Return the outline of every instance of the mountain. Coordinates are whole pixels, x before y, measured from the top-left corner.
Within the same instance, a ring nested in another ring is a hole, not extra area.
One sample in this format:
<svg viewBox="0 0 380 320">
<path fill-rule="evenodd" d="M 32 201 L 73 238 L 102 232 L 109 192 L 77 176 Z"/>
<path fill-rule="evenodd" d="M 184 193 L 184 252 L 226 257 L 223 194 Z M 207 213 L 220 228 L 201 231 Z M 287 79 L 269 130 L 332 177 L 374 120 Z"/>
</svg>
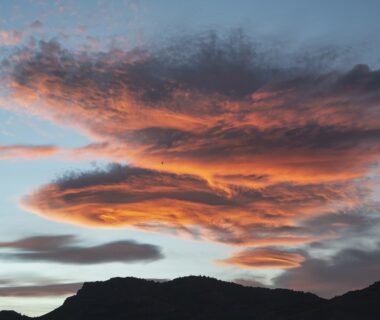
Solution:
<svg viewBox="0 0 380 320">
<path fill-rule="evenodd" d="M 31 318 L 24 316 L 21 315 L 13 311 L 8 311 L 9 310 L 5 311 L 0 311 L 0 320 L 26 320 L 31 319 Z"/>
<path fill-rule="evenodd" d="M 380 319 L 380 310 L 379 306 L 380 300 L 380 282 L 377 282 L 372 285 L 362 290 L 352 291 L 340 296 L 327 301 L 327 303 L 317 310 L 307 312 L 301 317 L 293 318 L 296 320 L 305 320 L 303 319 L 318 320 L 322 319 L 327 320 L 343 319 L 346 320 L 376 320 Z"/>
<path fill-rule="evenodd" d="M 320 298 L 314 294 L 282 289 L 273 289 L 246 287 L 233 283 L 226 282 L 207 277 L 200 277 L 190 276 L 163 282 L 133 278 L 114 278 L 104 282 L 97 282 L 85 283 L 75 296 L 67 298 L 62 306 L 47 314 L 33 319 L 44 320 L 170 320 L 238 320 L 242 319 L 263 320 L 349 320 L 354 319 L 369 320 L 380 319 L 380 309 L 376 305 L 380 300 L 380 283 L 376 283 L 366 289 L 350 292 L 342 296 L 327 300 Z M 32 319 L 10 311 L 1 311 L 0 320 L 25 320 Z"/>
</svg>

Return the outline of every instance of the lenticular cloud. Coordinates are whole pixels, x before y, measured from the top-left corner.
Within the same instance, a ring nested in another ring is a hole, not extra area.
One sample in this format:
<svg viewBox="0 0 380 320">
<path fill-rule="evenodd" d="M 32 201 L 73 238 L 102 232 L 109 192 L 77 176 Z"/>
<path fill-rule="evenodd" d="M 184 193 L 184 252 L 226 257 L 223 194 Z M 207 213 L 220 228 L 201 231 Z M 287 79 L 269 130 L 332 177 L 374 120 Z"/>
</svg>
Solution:
<svg viewBox="0 0 380 320">
<path fill-rule="evenodd" d="M 37 48 L 21 50 L 6 62 L 6 77 L 12 98 L 20 108 L 53 122 L 69 126 L 86 134 L 95 143 L 78 151 L 118 161 L 128 161 L 129 166 L 113 165 L 106 169 L 67 175 L 32 192 L 23 199 L 23 205 L 29 210 L 48 218 L 81 225 L 99 227 L 130 227 L 148 230 L 184 233 L 212 241 L 244 246 L 285 246 L 296 245 L 337 237 L 340 231 L 339 226 L 321 231 L 306 222 L 318 216 L 327 216 L 353 209 L 370 201 L 374 183 L 374 171 L 380 157 L 380 72 L 371 70 L 367 65 L 357 65 L 347 71 L 317 70 L 313 66 L 298 65 L 285 59 L 274 62 L 270 59 L 270 47 L 266 55 L 255 49 L 255 45 L 240 31 L 223 38 L 211 33 L 206 36 L 181 39 L 171 45 L 153 49 L 117 50 L 100 53 L 78 53 L 65 49 L 57 42 L 41 42 Z M 291 254 L 291 261 L 279 259 L 288 267 L 298 266 L 302 256 Z M 259 251 L 260 257 L 269 252 L 264 262 L 272 261 L 273 250 Z"/>
</svg>

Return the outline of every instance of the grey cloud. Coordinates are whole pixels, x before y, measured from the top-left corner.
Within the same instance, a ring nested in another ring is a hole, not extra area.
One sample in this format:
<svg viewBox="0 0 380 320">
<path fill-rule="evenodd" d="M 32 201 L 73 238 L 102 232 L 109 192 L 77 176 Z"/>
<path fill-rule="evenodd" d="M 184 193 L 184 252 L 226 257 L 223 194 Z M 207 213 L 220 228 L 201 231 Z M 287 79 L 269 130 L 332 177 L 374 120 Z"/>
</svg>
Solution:
<svg viewBox="0 0 380 320">
<path fill-rule="evenodd" d="M 302 263 L 301 267 L 286 271 L 278 277 L 274 279 L 274 286 L 290 288 L 298 290 L 313 292 L 324 297 L 331 297 L 345 292 L 350 290 L 362 288 L 371 284 L 380 278 L 380 244 L 374 249 L 344 249 L 329 259 L 308 258 Z"/>
<path fill-rule="evenodd" d="M 109 242 L 109 243 L 93 246 L 82 246 L 76 245 L 77 239 L 71 235 L 61 235 L 57 236 L 40 236 L 27 238 L 12 242 L 6 242 L 0 243 L 0 248 L 8 248 L 17 249 L 16 252 L 2 254 L 1 258 L 14 259 L 25 261 L 42 261 L 73 264 L 96 264 L 112 262 L 121 262 L 126 263 L 155 261 L 163 258 L 160 248 L 154 245 L 138 243 L 132 240 Z"/>
<path fill-rule="evenodd" d="M 30 29 L 34 30 L 38 30 L 42 28 L 43 26 L 42 22 L 40 20 L 36 20 L 32 22 L 29 26 Z"/>
<path fill-rule="evenodd" d="M 369 233 L 380 224 L 380 220 L 377 207 L 377 211 L 373 212 L 363 204 L 357 208 L 350 210 L 344 210 L 316 217 L 305 221 L 302 225 L 303 228 L 313 228 L 317 232 L 322 232 L 326 229 L 341 229 L 341 237 L 352 236 L 359 234 L 362 236 Z"/>
<path fill-rule="evenodd" d="M 233 279 L 233 283 L 234 282 L 241 285 L 251 287 L 266 287 L 263 283 L 258 280 L 250 278 L 235 278 L 237 279 Z"/>
<path fill-rule="evenodd" d="M 56 284 L 36 285 L 22 286 L 0 287 L 0 297 L 34 297 L 57 296 L 61 296 L 74 294 L 76 292 L 82 287 L 82 283 L 60 283 Z"/>
<path fill-rule="evenodd" d="M 81 59 L 62 47 L 57 41 L 39 42 L 39 51 L 34 54 L 32 60 L 22 62 L 14 71 L 15 79 L 21 83 L 33 86 L 30 80 L 35 76 L 34 72 L 53 76 L 57 76 L 64 81 L 60 83 L 68 89 L 82 85 L 89 85 L 88 81 L 99 88 L 100 92 L 107 92 L 111 87 L 115 94 L 125 86 L 145 102 L 155 102 L 169 98 L 174 90 L 185 87 L 192 90 L 209 93 L 219 93 L 233 97 L 242 97 L 251 93 L 271 77 L 278 78 L 277 74 L 285 74 L 283 70 L 269 66 L 256 54 L 254 45 L 244 33 L 239 31 L 231 33 L 228 37 L 221 37 L 214 32 L 175 40 L 174 44 L 158 50 L 145 48 L 140 48 L 128 53 L 117 50 L 106 53 L 88 55 Z M 122 59 L 117 63 L 110 64 L 116 57 L 121 55 Z"/>
<path fill-rule="evenodd" d="M 11 248 L 24 250 L 39 251 L 48 251 L 62 248 L 75 242 L 75 235 L 45 235 L 43 236 L 37 236 L 29 237 L 9 242 L 0 242 L 0 248 Z"/>
<path fill-rule="evenodd" d="M 114 185 L 116 186 L 125 184 L 129 188 L 123 188 L 119 191 L 115 190 L 109 191 L 100 189 L 96 190 L 80 191 L 63 197 L 68 202 L 80 200 L 86 195 L 101 202 L 112 203 L 131 203 L 155 199 L 165 198 L 212 205 L 227 205 L 233 203 L 222 193 L 218 194 L 205 180 L 196 176 L 163 172 L 117 164 L 110 164 L 104 169 L 81 172 L 70 172 L 65 174 L 53 183 L 57 185 L 61 190 L 76 189 L 106 185 L 110 186 Z M 184 190 L 180 190 L 181 186 L 185 186 Z M 156 188 L 160 186 L 161 190 Z"/>
</svg>

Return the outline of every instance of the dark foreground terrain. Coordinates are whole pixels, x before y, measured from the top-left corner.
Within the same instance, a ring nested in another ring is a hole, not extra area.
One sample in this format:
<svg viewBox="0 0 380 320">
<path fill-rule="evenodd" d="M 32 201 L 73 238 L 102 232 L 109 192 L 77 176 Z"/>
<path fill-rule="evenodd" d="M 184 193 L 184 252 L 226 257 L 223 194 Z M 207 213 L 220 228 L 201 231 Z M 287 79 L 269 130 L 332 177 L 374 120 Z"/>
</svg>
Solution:
<svg viewBox="0 0 380 320">
<path fill-rule="evenodd" d="M 103 282 L 85 283 L 75 296 L 69 297 L 62 306 L 43 316 L 33 319 L 44 320 L 180 320 L 216 320 L 220 319 L 243 320 L 276 320 L 280 319 L 305 320 L 341 320 L 376 320 L 380 320 L 380 282 L 374 284 L 366 289 L 350 292 L 342 296 L 327 300 L 320 298 L 313 294 L 281 289 L 272 289 L 245 287 L 237 284 L 221 281 L 212 278 L 190 276 L 162 283 L 134 278 L 116 278 Z M 0 320 L 28 320 L 32 318 L 20 315 L 12 311 L 1 311 Z"/>
</svg>

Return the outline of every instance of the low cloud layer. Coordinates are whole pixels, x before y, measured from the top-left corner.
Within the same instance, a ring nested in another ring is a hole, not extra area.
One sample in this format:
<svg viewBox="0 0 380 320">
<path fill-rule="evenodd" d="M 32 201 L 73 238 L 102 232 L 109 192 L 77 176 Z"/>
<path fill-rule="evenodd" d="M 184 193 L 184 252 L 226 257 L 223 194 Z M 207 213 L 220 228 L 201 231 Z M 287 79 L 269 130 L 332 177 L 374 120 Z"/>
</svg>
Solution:
<svg viewBox="0 0 380 320">
<path fill-rule="evenodd" d="M 0 243 L 0 249 L 16 249 L 15 252 L 7 253 L 2 253 L 0 257 L 4 259 L 15 259 L 25 261 L 42 261 L 72 264 L 94 264 L 114 262 L 128 263 L 139 262 L 148 262 L 158 260 L 164 258 L 159 247 L 148 244 L 143 244 L 128 240 L 111 242 L 104 244 L 93 246 L 85 246 L 77 244 L 78 240 L 73 235 L 59 235 L 57 236 L 39 236 L 22 239 L 12 242 L 4 242 Z"/>
<path fill-rule="evenodd" d="M 70 295 L 75 293 L 82 287 L 82 283 L 61 283 L 57 284 L 36 285 L 22 286 L 0 287 L 0 297 L 38 297 L 57 296 L 61 296 Z"/>
</svg>

